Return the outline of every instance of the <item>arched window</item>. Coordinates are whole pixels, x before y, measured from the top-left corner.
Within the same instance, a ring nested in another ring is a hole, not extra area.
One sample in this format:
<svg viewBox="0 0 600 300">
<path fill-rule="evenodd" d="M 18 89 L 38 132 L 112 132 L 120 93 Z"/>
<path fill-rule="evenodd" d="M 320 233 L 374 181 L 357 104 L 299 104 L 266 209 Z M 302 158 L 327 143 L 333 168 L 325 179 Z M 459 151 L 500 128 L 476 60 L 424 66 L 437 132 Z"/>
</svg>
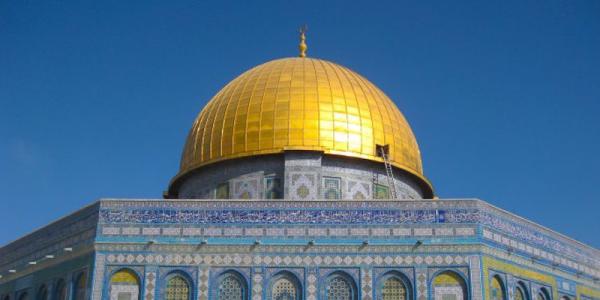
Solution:
<svg viewBox="0 0 600 300">
<path fill-rule="evenodd" d="M 536 295 L 536 300 L 547 300 L 543 294 L 542 292 L 538 292 L 537 297 Z"/>
<path fill-rule="evenodd" d="M 271 288 L 271 300 L 297 300 L 302 299 L 301 291 L 299 282 L 294 275 L 285 273 L 273 277 Z"/>
<path fill-rule="evenodd" d="M 110 282 L 110 300 L 138 300 L 139 296 L 140 282 L 137 276 L 132 270 L 122 269 L 112 275 Z"/>
<path fill-rule="evenodd" d="M 54 293 L 55 300 L 67 300 L 67 287 L 65 281 L 61 279 L 60 278 L 56 284 L 56 285 Z"/>
<path fill-rule="evenodd" d="M 543 288 L 540 288 L 536 296 L 536 300 L 550 300 L 549 294 L 546 288 L 541 287 Z"/>
<path fill-rule="evenodd" d="M 74 282 L 73 289 L 73 300 L 85 300 L 86 298 L 86 294 L 87 282 L 86 273 L 82 271 L 76 278 Z"/>
<path fill-rule="evenodd" d="M 29 300 L 29 296 L 27 292 L 25 292 L 21 294 L 18 299 L 21 300 Z"/>
<path fill-rule="evenodd" d="M 352 279 L 348 276 L 338 273 L 334 273 L 327 278 L 325 292 L 327 300 L 357 300 L 357 295 L 356 288 Z"/>
<path fill-rule="evenodd" d="M 179 275 L 174 275 L 168 279 L 166 286 L 166 290 L 165 297 L 166 300 L 190 300 L 190 285 L 186 279 Z"/>
<path fill-rule="evenodd" d="M 244 279 L 239 275 L 232 272 L 227 272 L 220 276 L 218 281 L 217 292 L 216 290 L 218 300 L 245 300 L 247 293 L 247 286 Z"/>
<path fill-rule="evenodd" d="M 385 278 L 381 287 L 380 293 L 379 300 L 404 300 L 408 298 L 407 288 L 402 280 L 396 276 L 390 276 Z"/>
<path fill-rule="evenodd" d="M 515 291 L 514 296 L 515 300 L 529 300 L 528 296 L 527 291 L 523 282 L 518 282 L 515 287 Z"/>
<path fill-rule="evenodd" d="M 434 296 L 434 300 L 468 300 L 466 284 L 464 280 L 461 276 L 454 272 L 450 271 L 446 271 L 436 275 L 432 282 L 432 291 Z"/>
<path fill-rule="evenodd" d="M 506 300 L 506 296 L 504 286 L 500 277 L 496 275 L 492 277 L 491 282 L 491 292 L 490 290 L 492 300 Z"/>
<path fill-rule="evenodd" d="M 46 286 L 47 285 L 42 285 L 39 289 L 37 295 L 37 299 L 40 300 L 49 300 L 48 294 L 48 290 Z"/>
</svg>

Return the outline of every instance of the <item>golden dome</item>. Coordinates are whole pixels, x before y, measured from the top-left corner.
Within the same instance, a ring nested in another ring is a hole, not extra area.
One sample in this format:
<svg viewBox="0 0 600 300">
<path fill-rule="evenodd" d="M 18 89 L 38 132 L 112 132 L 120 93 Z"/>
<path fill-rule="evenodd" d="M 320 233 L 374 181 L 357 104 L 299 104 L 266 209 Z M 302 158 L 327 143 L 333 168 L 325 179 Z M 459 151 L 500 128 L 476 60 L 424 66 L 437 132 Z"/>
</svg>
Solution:
<svg viewBox="0 0 600 300">
<path fill-rule="evenodd" d="M 201 166 L 223 160 L 265 154 L 281 153 L 286 150 L 313 150 L 331 154 L 383 162 L 376 154 L 376 145 L 389 145 L 389 157 L 392 164 L 416 176 L 426 188 L 431 191 L 431 185 L 423 175 L 420 153 L 416 140 L 405 118 L 393 102 L 379 89 L 365 78 L 346 68 L 331 62 L 310 58 L 285 58 L 271 61 L 252 68 L 229 83 L 211 99 L 197 117 L 187 138 L 180 165 L 180 171 L 173 181 Z"/>
</svg>

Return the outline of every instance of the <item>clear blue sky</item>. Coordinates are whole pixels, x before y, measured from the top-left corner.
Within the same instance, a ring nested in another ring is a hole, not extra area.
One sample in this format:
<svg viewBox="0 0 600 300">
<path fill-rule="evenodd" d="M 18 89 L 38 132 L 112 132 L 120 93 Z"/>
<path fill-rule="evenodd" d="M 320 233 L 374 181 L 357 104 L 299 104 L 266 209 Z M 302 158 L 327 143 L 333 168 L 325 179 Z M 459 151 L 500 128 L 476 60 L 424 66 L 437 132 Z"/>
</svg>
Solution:
<svg viewBox="0 0 600 300">
<path fill-rule="evenodd" d="M 366 1 L 362 2 L 302 1 L 272 3 L 205 1 L 0 1 L 0 246 L 102 197 L 159 198 L 176 171 L 184 139 L 197 113 L 216 91 L 244 70 L 270 59 L 297 55 L 297 27 L 308 23 L 309 56 L 332 60 L 363 74 L 393 98 L 410 122 L 421 146 L 425 171 L 441 198 L 477 197 L 591 245 L 600 248 L 600 120 L 600 1 Z M 220 2 L 216 6 L 200 2 Z"/>
</svg>

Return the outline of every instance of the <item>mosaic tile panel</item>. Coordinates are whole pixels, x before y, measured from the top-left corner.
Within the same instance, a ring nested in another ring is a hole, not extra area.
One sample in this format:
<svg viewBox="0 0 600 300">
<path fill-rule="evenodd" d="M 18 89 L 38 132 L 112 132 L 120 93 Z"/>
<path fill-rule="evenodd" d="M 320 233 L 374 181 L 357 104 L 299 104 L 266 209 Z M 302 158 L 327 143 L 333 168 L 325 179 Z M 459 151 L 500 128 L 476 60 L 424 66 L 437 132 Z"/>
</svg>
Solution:
<svg viewBox="0 0 600 300">
<path fill-rule="evenodd" d="M 260 195 L 260 183 L 261 177 L 257 176 L 248 177 L 244 177 L 239 179 L 235 179 L 231 181 L 233 188 L 232 199 L 257 199 L 261 198 Z"/>
<path fill-rule="evenodd" d="M 578 271 L 593 274 L 597 271 L 587 266 L 579 264 L 571 260 L 556 254 L 551 253 L 542 249 L 520 242 L 510 237 L 495 232 L 488 229 L 483 229 L 483 238 L 508 247 L 512 251 L 521 251 L 539 260 L 546 260 L 551 262 L 554 264 L 560 264 Z"/>
<path fill-rule="evenodd" d="M 264 198 L 267 199 L 278 199 L 282 198 L 282 187 L 280 178 L 278 178 L 274 176 L 268 176 L 264 178 Z"/>
<path fill-rule="evenodd" d="M 264 278 L 262 273 L 260 272 L 256 272 L 257 270 L 255 272 L 252 276 L 252 300 L 262 300 L 263 290 L 263 280 Z"/>
<path fill-rule="evenodd" d="M 458 286 L 437 286 L 432 289 L 434 289 L 433 294 L 433 299 L 436 300 L 444 300 L 448 299 L 461 300 L 465 299 L 464 296 L 464 292 L 462 287 Z"/>
<path fill-rule="evenodd" d="M 145 273 L 145 284 L 144 282 L 145 289 L 144 294 L 145 298 L 143 299 L 148 300 L 155 300 L 156 282 L 157 275 L 155 271 L 150 271 Z"/>
<path fill-rule="evenodd" d="M 347 185 L 347 191 L 346 194 L 348 195 L 343 198 L 347 199 L 358 200 L 362 200 L 371 199 L 371 186 L 369 183 L 363 182 L 358 181 L 348 180 Z"/>
<path fill-rule="evenodd" d="M 421 197 L 420 195 L 415 192 L 413 188 L 407 185 L 403 182 L 400 180 L 396 180 L 396 190 L 400 199 L 420 199 Z"/>
<path fill-rule="evenodd" d="M 105 269 L 105 254 L 97 254 L 96 259 L 94 263 L 94 270 L 92 292 L 92 300 L 98 300 L 102 299 L 103 281 Z"/>
<path fill-rule="evenodd" d="M 121 298 L 123 294 L 129 296 L 124 299 L 130 300 L 138 300 L 139 298 L 139 286 L 135 285 L 116 285 L 112 284 L 110 288 L 110 295 L 109 299 L 112 300 L 125 300 Z"/>
<path fill-rule="evenodd" d="M 419 300 L 427 300 L 428 296 L 428 282 L 427 269 L 425 268 L 416 268 L 415 272 L 416 274 L 416 298 Z"/>
<path fill-rule="evenodd" d="M 483 294 L 481 278 L 482 278 L 481 269 L 481 264 L 479 256 L 468 256 L 468 260 L 470 267 L 471 277 L 470 275 L 472 293 L 471 298 L 473 300 L 483 300 Z"/>
<path fill-rule="evenodd" d="M 390 199 L 390 194 L 388 186 L 387 186 L 380 184 L 374 184 L 373 188 L 374 190 L 374 199 Z"/>
<path fill-rule="evenodd" d="M 121 234 L 120 229 L 119 227 L 104 227 L 102 230 L 102 234 L 105 235 L 117 235 Z"/>
<path fill-rule="evenodd" d="M 319 198 L 317 193 L 318 189 L 317 178 L 317 173 L 288 172 L 288 177 L 290 181 L 290 184 L 288 192 L 288 197 L 285 199 L 296 200 L 315 200 Z"/>
<path fill-rule="evenodd" d="M 199 280 L 198 285 L 198 300 L 208 300 L 209 294 L 209 268 L 207 267 L 200 267 L 198 271 L 198 276 Z"/>
<path fill-rule="evenodd" d="M 315 269 L 313 268 L 308 268 L 306 282 L 306 300 L 316 300 L 317 298 L 317 274 Z"/>
<path fill-rule="evenodd" d="M 277 223 L 282 224 L 348 224 L 423 224 L 446 223 L 439 219 L 439 211 L 433 210 L 374 210 L 370 209 L 360 210 L 352 210 L 340 209 L 333 211 L 325 211 L 321 208 L 313 210 L 286 209 L 276 214 L 271 210 L 258 210 L 250 208 L 246 210 L 206 210 L 200 209 L 174 210 L 170 209 L 152 210 L 140 208 L 129 210 L 103 210 L 101 213 L 105 224 L 133 223 L 142 224 L 228 224 L 236 223 L 257 224 Z M 478 211 L 456 211 L 444 213 L 445 218 L 460 215 L 461 221 L 456 223 L 473 223 L 476 219 Z"/>
<path fill-rule="evenodd" d="M 334 200 L 341 199 L 342 195 L 341 194 L 341 178 L 329 177 L 323 177 L 322 180 L 322 197 L 323 199 Z"/>
<path fill-rule="evenodd" d="M 417 228 L 413 231 L 409 228 L 398 228 L 372 227 L 368 228 L 362 227 L 330 227 L 329 229 L 321 227 L 290 227 L 286 226 L 270 227 L 237 227 L 225 226 L 220 228 L 212 227 L 203 228 L 199 227 L 167 228 L 163 230 L 149 230 L 141 235 L 148 236 L 177 236 L 182 235 L 188 237 L 210 237 L 233 236 L 249 236 L 290 237 L 317 236 L 344 237 L 351 236 L 355 237 L 366 236 L 378 237 L 413 236 L 436 236 L 445 237 L 454 236 L 453 228 Z M 461 231 L 460 236 L 475 236 L 475 228 L 456 228 L 456 231 Z M 117 234 L 122 236 L 124 234 Z"/>
<path fill-rule="evenodd" d="M 196 265 L 205 264 L 217 266 L 227 266 L 233 264 L 241 266 L 248 266 L 264 264 L 268 265 L 274 263 L 282 267 L 287 266 L 301 267 L 308 266 L 349 266 L 360 265 L 385 266 L 393 263 L 398 266 L 411 266 L 415 263 L 429 265 L 459 265 L 467 262 L 468 257 L 461 255 L 424 255 L 420 254 L 410 255 L 358 255 L 354 254 L 350 255 L 320 255 L 316 254 L 310 255 L 290 254 L 274 255 L 242 254 L 196 254 L 174 253 L 162 253 L 160 254 L 150 253 L 136 255 L 128 254 L 110 254 L 106 256 L 106 262 L 111 264 L 154 263 L 172 265 Z M 458 268 L 462 273 L 467 272 L 466 269 Z"/>
<path fill-rule="evenodd" d="M 364 300 L 369 300 L 373 299 L 373 270 L 369 268 L 362 268 L 361 271 L 361 280 L 360 282 L 362 298 Z"/>
</svg>

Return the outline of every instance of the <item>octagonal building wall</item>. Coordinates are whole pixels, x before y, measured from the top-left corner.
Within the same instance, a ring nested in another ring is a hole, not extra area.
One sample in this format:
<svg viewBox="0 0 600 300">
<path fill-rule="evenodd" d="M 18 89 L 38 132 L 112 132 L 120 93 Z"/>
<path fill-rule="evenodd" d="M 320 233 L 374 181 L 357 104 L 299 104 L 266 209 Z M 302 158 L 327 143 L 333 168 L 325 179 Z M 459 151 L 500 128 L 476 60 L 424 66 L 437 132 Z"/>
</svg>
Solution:
<svg viewBox="0 0 600 300">
<path fill-rule="evenodd" d="M 280 280 L 289 280 L 299 287 L 303 299 L 327 299 L 328 283 L 347 281 L 358 299 L 380 299 L 388 281 L 404 287 L 407 299 L 445 299 L 449 297 L 475 299 L 494 299 L 499 296 L 512 300 L 518 287 L 531 296 L 544 295 L 549 299 L 599 299 L 600 287 L 597 282 L 600 257 L 598 251 L 543 227 L 478 200 L 354 201 L 176 200 L 115 200 L 103 200 L 0 249 L 0 253 L 8 253 L 28 243 L 30 250 L 17 252 L 0 267 L 0 296 L 15 299 L 25 291 L 38 291 L 44 282 L 52 289 L 64 274 L 70 274 L 71 292 L 79 270 L 89 270 L 84 299 L 118 299 L 122 291 L 131 292 L 131 286 L 121 286 L 114 278 L 126 271 L 137 284 L 137 295 L 143 299 L 165 299 L 168 281 L 178 276 L 190 286 L 189 299 L 218 299 L 218 287 L 230 275 L 243 282 L 247 299 L 272 299 L 275 284 Z M 57 246 L 62 247 L 54 259 L 40 259 Z M 35 265 L 30 264 L 32 252 L 39 255 Z M 53 230 L 57 239 L 43 239 Z"/>
</svg>

